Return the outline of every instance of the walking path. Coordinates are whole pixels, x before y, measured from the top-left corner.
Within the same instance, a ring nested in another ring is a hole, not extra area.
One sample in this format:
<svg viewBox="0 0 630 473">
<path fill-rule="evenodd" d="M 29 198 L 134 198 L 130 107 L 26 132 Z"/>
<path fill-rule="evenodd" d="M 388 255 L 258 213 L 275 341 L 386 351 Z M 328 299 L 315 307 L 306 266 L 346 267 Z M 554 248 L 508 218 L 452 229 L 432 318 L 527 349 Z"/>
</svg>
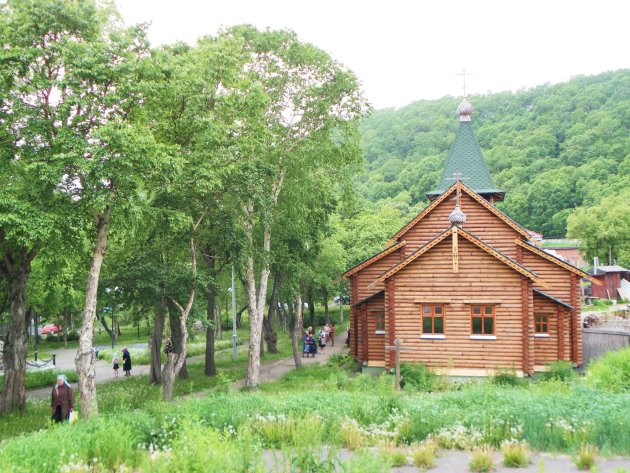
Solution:
<svg viewBox="0 0 630 473">
<path fill-rule="evenodd" d="M 275 380 L 295 368 L 293 356 L 286 358 L 266 361 L 261 364 L 260 373 L 260 381 L 263 382 Z M 303 364 L 307 365 L 326 362 L 333 353 L 342 353 L 344 346 L 345 332 L 341 332 L 337 337 L 336 347 L 327 346 L 323 353 L 319 353 L 313 358 L 301 358 Z M 62 370 L 75 370 L 75 362 L 76 348 L 62 349 L 56 351 L 56 368 Z M 96 381 L 98 385 L 116 380 L 110 360 L 96 360 Z M 26 400 L 46 398 L 50 396 L 51 386 L 26 391 Z M 132 365 L 132 376 L 149 375 L 150 365 Z M 205 354 L 187 358 L 187 364 L 205 360 Z M 245 379 L 234 382 L 233 389 L 242 389 L 245 385 Z M 248 341 L 239 346 L 239 350 L 248 348 Z M 201 396 L 206 396 L 204 390 L 190 395 Z M 76 393 L 78 389 L 78 383 L 71 383 Z M 119 377 L 125 377 L 122 368 L 119 372 Z M 217 351 L 217 355 L 222 352 L 231 351 L 230 347 L 229 349 Z M 301 340 L 298 346 L 301 350 Z"/>
</svg>

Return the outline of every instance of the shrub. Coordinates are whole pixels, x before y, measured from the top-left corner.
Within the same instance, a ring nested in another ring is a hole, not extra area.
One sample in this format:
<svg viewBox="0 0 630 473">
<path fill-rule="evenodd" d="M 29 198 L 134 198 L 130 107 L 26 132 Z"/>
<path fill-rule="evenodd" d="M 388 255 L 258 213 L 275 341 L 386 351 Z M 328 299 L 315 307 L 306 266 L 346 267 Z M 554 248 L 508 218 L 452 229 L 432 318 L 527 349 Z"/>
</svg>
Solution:
<svg viewBox="0 0 630 473">
<path fill-rule="evenodd" d="M 574 458 L 574 462 L 579 470 L 591 470 L 595 466 L 598 453 L 597 447 L 593 445 L 585 444 L 580 447 L 577 454 Z"/>
<path fill-rule="evenodd" d="M 517 386 L 522 385 L 522 380 L 518 377 L 513 369 L 498 369 L 492 378 L 492 383 L 496 385 Z"/>
<path fill-rule="evenodd" d="M 587 371 L 586 382 L 601 389 L 612 392 L 630 392 L 630 348 L 626 348 L 622 350 L 609 352 L 590 365 Z"/>
<path fill-rule="evenodd" d="M 488 473 L 494 469 L 493 454 L 494 453 L 492 448 L 488 446 L 483 447 L 479 447 L 473 451 L 472 457 L 469 463 L 469 469 L 474 472 L 481 473 Z"/>
<path fill-rule="evenodd" d="M 524 441 L 521 442 L 513 440 L 506 440 L 501 444 L 501 449 L 503 456 L 503 464 L 508 467 L 519 468 L 526 467 L 529 463 L 529 451 L 528 444 Z"/>
<path fill-rule="evenodd" d="M 423 469 L 427 469 L 432 468 L 436 465 L 435 458 L 435 452 L 431 445 L 422 445 L 413 450 L 412 455 L 412 460 L 414 465 L 419 468 Z"/>
<path fill-rule="evenodd" d="M 549 370 L 543 376 L 543 380 L 556 380 L 560 381 L 565 382 L 569 381 L 576 377 L 576 373 L 574 371 L 572 366 L 569 362 L 560 360 L 549 364 Z"/>
<path fill-rule="evenodd" d="M 411 364 L 407 363 L 403 363 L 400 368 L 401 374 L 401 388 L 423 391 L 432 391 L 435 387 L 436 375 L 432 370 L 422 363 L 415 363 Z"/>
</svg>

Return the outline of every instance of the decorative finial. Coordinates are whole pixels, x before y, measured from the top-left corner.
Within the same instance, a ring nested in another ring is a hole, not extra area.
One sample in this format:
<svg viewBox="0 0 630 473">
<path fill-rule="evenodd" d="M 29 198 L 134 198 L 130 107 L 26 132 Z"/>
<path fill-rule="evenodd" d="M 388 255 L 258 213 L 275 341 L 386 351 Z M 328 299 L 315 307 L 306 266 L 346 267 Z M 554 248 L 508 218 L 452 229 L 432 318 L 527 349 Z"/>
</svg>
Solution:
<svg viewBox="0 0 630 473">
<path fill-rule="evenodd" d="M 453 226 L 454 225 L 459 226 L 463 225 L 466 221 L 466 216 L 464 212 L 460 209 L 459 205 L 456 205 L 455 209 L 451 212 L 449 216 L 449 220 Z"/>
<path fill-rule="evenodd" d="M 460 118 L 459 117 L 460 122 L 471 122 L 471 115 L 473 111 L 473 106 L 469 103 L 465 97 L 457 108 L 457 113 L 459 114 Z"/>
</svg>

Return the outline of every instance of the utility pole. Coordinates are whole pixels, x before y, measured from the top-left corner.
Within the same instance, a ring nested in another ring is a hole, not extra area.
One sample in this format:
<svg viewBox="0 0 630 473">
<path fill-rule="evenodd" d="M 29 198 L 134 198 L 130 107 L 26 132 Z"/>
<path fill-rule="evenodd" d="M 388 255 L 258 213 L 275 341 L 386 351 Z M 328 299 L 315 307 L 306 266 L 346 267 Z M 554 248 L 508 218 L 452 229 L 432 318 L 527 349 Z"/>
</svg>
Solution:
<svg viewBox="0 0 630 473">
<path fill-rule="evenodd" d="M 238 340 L 236 321 L 236 302 L 235 283 L 235 279 L 234 268 L 232 265 L 231 285 L 232 307 L 232 311 L 233 333 L 232 337 L 233 353 L 233 360 L 236 361 L 238 356 L 237 351 L 237 338 Z"/>
</svg>

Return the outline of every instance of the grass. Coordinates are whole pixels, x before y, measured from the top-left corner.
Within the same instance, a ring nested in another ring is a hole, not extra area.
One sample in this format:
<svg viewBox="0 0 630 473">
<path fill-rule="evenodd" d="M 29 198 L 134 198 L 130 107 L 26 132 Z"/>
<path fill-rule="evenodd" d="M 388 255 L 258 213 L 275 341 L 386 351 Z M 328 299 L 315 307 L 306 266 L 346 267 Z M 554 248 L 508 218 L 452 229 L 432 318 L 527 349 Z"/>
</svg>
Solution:
<svg viewBox="0 0 630 473">
<path fill-rule="evenodd" d="M 513 441 L 505 440 L 501 446 L 501 452 L 503 456 L 503 464 L 508 467 L 515 468 L 524 468 L 530 463 L 529 456 L 529 449 L 526 442 Z"/>
<path fill-rule="evenodd" d="M 479 447 L 473 451 L 471 459 L 469 463 L 469 467 L 470 471 L 480 473 L 486 473 L 490 472 L 494 470 L 493 453 L 493 449 L 488 446 L 482 446 L 484 447 Z"/>
<path fill-rule="evenodd" d="M 581 445 L 574 459 L 575 464 L 579 470 L 591 470 L 595 467 L 597 460 L 598 452 L 598 448 L 593 445 L 586 444 L 586 445 Z"/>
<path fill-rule="evenodd" d="M 65 374 L 70 382 L 74 382 L 78 381 L 78 376 L 75 370 L 71 370 L 42 369 L 40 370 L 27 370 L 25 376 L 25 386 L 27 390 L 50 386 L 51 387 L 54 385 L 59 374 Z M 4 375 L 0 375 L 0 386 L 4 386 Z"/>
<path fill-rule="evenodd" d="M 439 392 L 427 392 L 420 389 L 395 391 L 391 374 L 378 377 L 351 373 L 344 357 L 334 357 L 328 366 L 311 365 L 290 372 L 277 381 L 263 384 L 258 391 L 226 393 L 228 382 L 243 375 L 248 352 L 241 348 L 237 364 L 232 363 L 230 350 L 217 355 L 217 365 L 225 371 L 215 379 L 203 376 L 203 363 L 189 364 L 190 381 L 176 381 L 176 396 L 209 389 L 209 396 L 162 403 L 160 387 L 148 386 L 146 378 L 137 376 L 98 386 L 100 418 L 72 426 L 49 426 L 47 401 L 28 403 L 26 414 L 1 418 L 0 471 L 57 471 L 68 465 L 81 465 L 73 470 L 112 471 L 124 464 L 128 471 L 269 471 L 261 453 L 267 448 L 281 453 L 284 471 L 341 471 L 332 451 L 342 447 L 354 450 L 351 460 L 342 465 L 346 471 L 384 471 L 382 466 L 404 461 L 399 453 L 396 460 L 390 453 L 409 448 L 415 463 L 428 469 L 439 447 L 476 450 L 471 462 L 472 471 L 491 471 L 488 452 L 503 447 L 504 464 L 522 465 L 528 450 L 508 451 L 506 445 L 530 446 L 534 450 L 569 453 L 581 451 L 585 465 L 590 452 L 581 446 L 592 445 L 604 455 L 630 455 L 630 393 L 607 391 L 587 382 L 562 376 L 523 385 L 496 384 L 491 380 L 467 384 L 443 383 Z M 288 337 L 279 337 L 281 354 L 271 357 L 285 357 L 291 354 Z M 134 447 L 116 448 L 122 437 Z M 374 447 L 382 450 L 376 455 L 367 450 Z"/>
</svg>

